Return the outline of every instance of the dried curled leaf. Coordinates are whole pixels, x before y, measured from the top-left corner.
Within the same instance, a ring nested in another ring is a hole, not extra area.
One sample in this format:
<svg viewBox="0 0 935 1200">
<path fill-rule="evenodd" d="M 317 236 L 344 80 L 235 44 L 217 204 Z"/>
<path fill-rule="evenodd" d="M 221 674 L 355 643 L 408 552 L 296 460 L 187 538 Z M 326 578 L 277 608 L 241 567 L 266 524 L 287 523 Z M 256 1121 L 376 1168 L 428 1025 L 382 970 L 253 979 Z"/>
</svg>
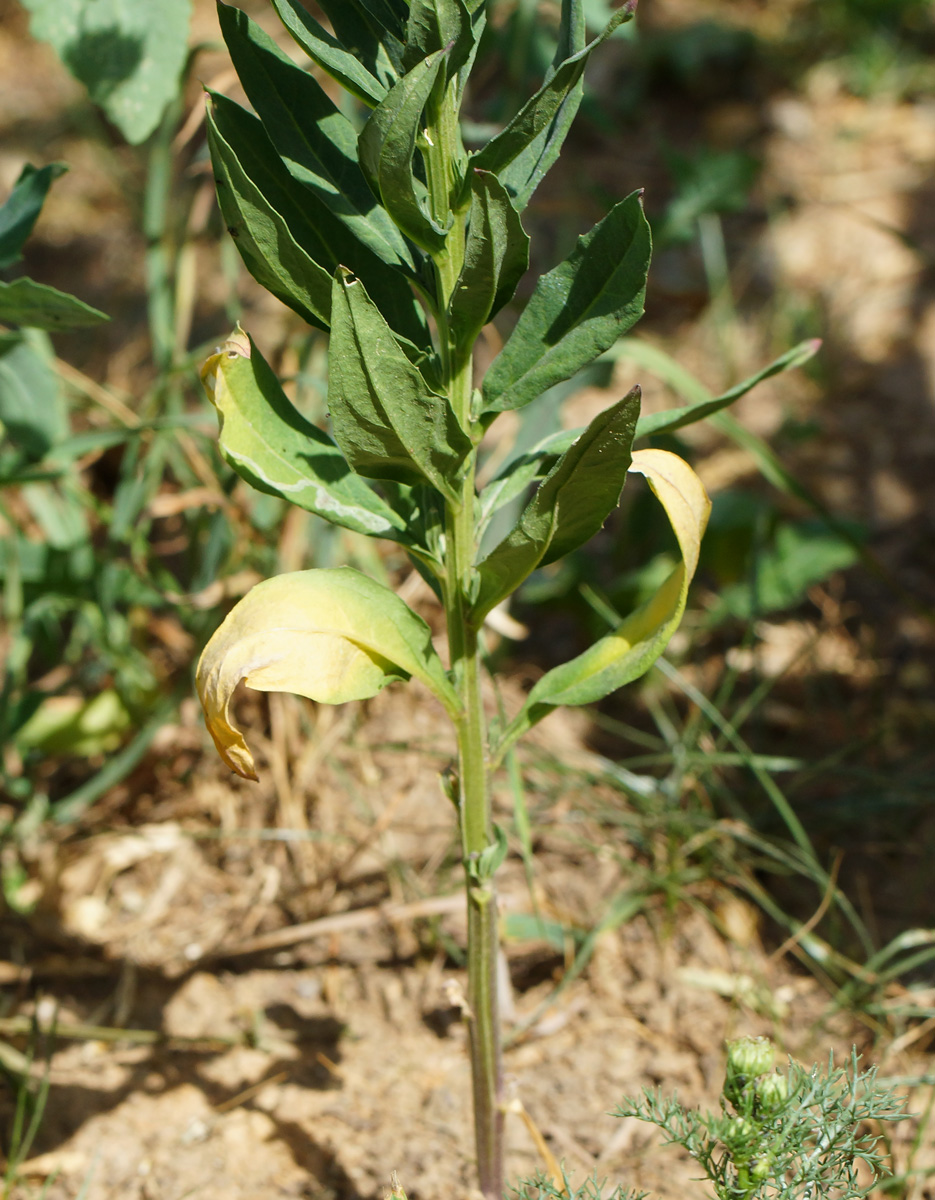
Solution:
<svg viewBox="0 0 935 1200">
<path fill-rule="evenodd" d="M 253 690 L 294 692 L 319 702 L 335 704 L 372 697 L 389 682 L 415 676 L 428 686 L 454 717 L 460 712 L 457 697 L 433 648 L 429 627 L 393 592 L 351 568 L 309 570 L 285 574 L 258 584 L 236 605 L 206 646 L 196 670 L 196 687 L 205 712 L 207 727 L 225 764 L 244 778 L 257 780 L 254 761 L 241 732 L 230 721 L 230 704 L 235 688 L 243 679 Z"/>
</svg>

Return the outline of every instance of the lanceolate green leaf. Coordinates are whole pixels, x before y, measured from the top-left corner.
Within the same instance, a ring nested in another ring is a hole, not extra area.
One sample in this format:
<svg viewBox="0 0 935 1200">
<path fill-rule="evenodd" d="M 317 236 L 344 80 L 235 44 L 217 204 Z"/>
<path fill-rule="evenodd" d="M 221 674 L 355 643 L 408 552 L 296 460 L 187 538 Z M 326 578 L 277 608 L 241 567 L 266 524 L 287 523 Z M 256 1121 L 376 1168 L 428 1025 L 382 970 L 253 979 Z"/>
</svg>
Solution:
<svg viewBox="0 0 935 1200">
<path fill-rule="evenodd" d="M 430 334 L 405 275 L 383 262 L 336 217 L 322 197 L 299 184 L 285 168 L 257 118 L 227 98 L 213 94 L 209 97 L 208 136 L 218 184 L 218 198 L 226 223 L 249 270 L 260 283 L 311 323 L 325 329 L 329 327 L 333 271 L 340 262 L 357 272 L 393 319 L 396 331 L 426 351 L 431 347 Z"/>
<path fill-rule="evenodd" d="M 348 464 L 333 440 L 303 417 L 285 395 L 275 375 L 254 344 L 239 332 L 205 363 L 201 376 L 221 422 L 219 445 L 225 458 L 241 477 L 261 491 L 275 495 L 337 524 L 364 534 L 409 542 L 401 519 Z"/>
<path fill-rule="evenodd" d="M 421 132 L 422 114 L 445 60 L 445 51 L 439 51 L 423 60 L 396 83 L 385 99 L 371 114 L 360 136 L 359 143 L 360 164 L 371 187 L 400 228 L 418 245 L 435 252 L 444 246 L 446 232 L 428 213 L 425 186 L 413 175 L 413 161 L 417 138 Z"/>
<path fill-rule="evenodd" d="M 519 211 L 523 211 L 536 187 L 558 157 L 563 143 L 577 114 L 584 92 L 583 74 L 566 94 L 554 116 L 545 126 L 502 172 L 504 182 L 514 197 L 514 203 Z M 578 54 L 586 48 L 587 41 L 586 0 L 562 0 L 562 14 L 556 48 L 551 65 L 545 76 L 546 85 L 566 60 Z"/>
<path fill-rule="evenodd" d="M 580 103 L 583 73 L 591 53 L 624 21 L 631 18 L 634 5 L 629 5 L 616 13 L 603 32 L 588 45 L 575 51 L 562 61 L 509 124 L 472 158 L 473 165 L 496 173 L 513 197 L 515 206 L 521 211 L 526 205 L 535 188 L 557 157 Z M 582 15 L 579 4 L 573 1 L 565 6 L 560 48 L 569 49 L 575 46 L 582 30 Z"/>
<path fill-rule="evenodd" d="M 382 48 L 368 34 L 366 39 L 373 52 L 369 55 L 360 49 L 352 49 L 353 43 L 349 38 L 343 44 L 325 30 L 308 12 L 299 0 L 272 0 L 281 20 L 294 39 L 313 61 L 347 90 L 373 108 L 382 100 L 396 75 Z"/>
<path fill-rule="evenodd" d="M 403 60 L 404 70 L 410 70 L 420 61 L 436 51 L 443 50 L 450 45 L 452 49 L 447 62 L 447 73 L 449 78 L 462 68 L 474 47 L 474 32 L 471 17 L 462 0 L 411 0 L 407 25 L 406 43 Z"/>
<path fill-rule="evenodd" d="M 481 328 L 509 301 L 528 266 L 529 256 L 529 239 L 523 228 L 519 215 L 499 180 L 492 173 L 474 170 L 470 177 L 472 196 L 463 267 L 453 293 L 449 309 L 449 327 L 458 344 L 469 352 Z"/>
<path fill-rule="evenodd" d="M 336 36 L 376 74 L 390 86 L 403 71 L 402 65 L 408 5 L 407 0 L 320 0 L 320 5 L 335 31 Z"/>
<path fill-rule="evenodd" d="M 357 133 L 350 121 L 336 107 L 315 79 L 290 61 L 267 34 L 241 10 L 221 3 L 218 8 L 221 27 L 239 79 L 269 138 L 292 176 L 315 192 L 328 211 L 344 223 L 352 234 L 386 263 L 414 268 L 413 258 L 401 234 L 374 198 L 357 162 Z"/>
<path fill-rule="evenodd" d="M 91 326 L 110 319 L 108 315 L 88 305 L 76 297 L 30 279 L 24 276 L 10 283 L 0 283 L 0 322 L 25 327 L 31 327 L 50 331 Z"/>
<path fill-rule="evenodd" d="M 392 56 L 402 52 L 402 45 L 405 35 L 408 12 L 408 0 L 319 0 L 320 6 L 331 23 L 339 39 L 356 53 L 361 52 L 368 38 L 385 43 L 395 43 Z"/>
<path fill-rule="evenodd" d="M 309 243 L 321 257 L 326 257 L 326 251 L 298 205 L 281 184 L 289 177 L 269 143 L 259 121 L 223 96 L 208 94 L 207 131 L 219 203 L 225 223 L 249 271 L 260 284 L 310 323 L 327 331 L 330 318 L 330 274 L 311 255 L 306 247 Z"/>
<path fill-rule="evenodd" d="M 6 268 L 19 260 L 22 245 L 32 230 L 52 182 L 67 170 L 66 165 L 55 163 L 38 169 L 29 164 L 24 166 L 9 196 L 0 210 L 0 269 Z"/>
<path fill-rule="evenodd" d="M 447 399 L 430 391 L 418 369 L 411 363 L 361 282 L 340 269 L 335 275 L 332 308 L 332 331 L 329 360 L 329 407 L 336 440 L 352 467 L 363 475 L 409 483 L 428 481 L 448 498 L 457 501 L 456 482 L 463 462 L 471 447 L 471 441 L 459 425 Z"/>
<path fill-rule="evenodd" d="M 626 397 L 597 416 L 548 473 L 511 532 L 478 566 L 480 585 L 474 613 L 480 617 L 513 592 L 532 571 L 562 557 L 591 538 L 618 504 L 631 462 L 631 448 L 640 406 L 640 391 L 636 387 Z"/>
<path fill-rule="evenodd" d="M 644 475 L 666 511 L 678 541 L 682 560 L 650 600 L 625 619 L 613 633 L 603 638 L 574 659 L 546 673 L 531 690 L 524 705 L 505 732 L 495 755 L 497 759 L 529 728 L 559 705 L 589 705 L 644 674 L 661 654 L 681 620 L 687 598 L 688 588 L 697 566 L 701 543 L 711 504 L 698 477 L 684 461 L 667 451 L 651 449 L 633 452 L 631 470 Z"/>
<path fill-rule="evenodd" d="M 489 415 L 526 405 L 552 385 L 569 378 L 613 344 L 642 314 L 651 249 L 650 233 L 637 192 L 616 205 L 606 217 L 580 240 L 571 257 L 540 279 L 508 341 L 488 371 L 483 384 L 483 413 Z"/>
</svg>

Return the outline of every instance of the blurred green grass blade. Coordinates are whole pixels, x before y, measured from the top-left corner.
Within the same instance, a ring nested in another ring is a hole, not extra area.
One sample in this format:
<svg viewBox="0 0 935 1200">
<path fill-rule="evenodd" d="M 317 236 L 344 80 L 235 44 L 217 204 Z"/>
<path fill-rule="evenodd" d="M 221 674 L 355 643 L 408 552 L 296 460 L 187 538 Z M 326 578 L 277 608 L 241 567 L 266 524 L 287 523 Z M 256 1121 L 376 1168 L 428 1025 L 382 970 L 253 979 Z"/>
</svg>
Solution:
<svg viewBox="0 0 935 1200">
<path fill-rule="evenodd" d="M 594 953 L 601 936 L 633 919 L 646 903 L 649 894 L 641 890 L 626 889 L 618 894 L 611 903 L 598 925 L 593 928 L 584 939 L 573 962 L 557 985 L 534 1010 L 514 1027 L 504 1040 L 507 1046 L 520 1039 L 523 1034 L 539 1022 L 545 1013 L 584 970 Z"/>
<path fill-rule="evenodd" d="M 674 667 L 663 658 L 658 658 L 655 664 L 656 668 L 680 689 L 692 703 L 698 706 L 740 755 L 758 780 L 779 814 L 797 845 L 814 861 L 818 861 L 812 844 L 802 824 L 784 795 L 768 775 L 755 764 L 755 756 L 727 719 Z"/>
<path fill-rule="evenodd" d="M 814 340 L 803 342 L 765 368 L 763 373 L 754 376 L 717 398 L 713 398 L 706 387 L 665 352 L 638 339 L 624 338 L 607 355 L 615 359 L 624 357 L 650 370 L 690 403 L 684 407 L 659 416 L 676 416 L 714 404 L 718 407 L 708 414 L 712 424 L 733 441 L 750 453 L 763 477 L 780 491 L 797 499 L 818 514 L 833 533 L 849 545 L 870 570 L 898 592 L 919 611 L 931 617 L 931 611 L 900 583 L 867 546 L 849 522 L 840 520 L 813 492 L 792 475 L 764 439 L 746 429 L 731 413 L 724 411 L 719 402 L 741 389 L 748 390 L 763 378 L 802 363 L 812 356 L 808 351 Z M 641 424 L 636 436 L 644 436 L 648 427 Z"/>
<path fill-rule="evenodd" d="M 543 940 L 557 953 L 562 953 L 570 936 L 574 935 L 574 931 L 553 920 L 545 920 L 535 914 L 508 912 L 503 917 L 503 932 L 505 940 L 517 942 Z"/>
<path fill-rule="evenodd" d="M 507 751 L 505 762 L 510 790 L 513 801 L 514 828 L 520 845 L 527 887 L 536 918 L 539 919 L 537 898 L 535 892 L 535 861 L 531 826 L 526 798 L 526 792 L 521 768 L 515 750 Z"/>
<path fill-rule="evenodd" d="M 830 876 L 820 865 L 817 855 L 804 827 L 783 793 L 772 778 L 756 761 L 756 757 L 727 719 L 669 662 L 660 657 L 655 665 L 671 682 L 675 683 L 688 699 L 698 706 L 741 756 L 778 812 L 799 849 L 812 865 L 813 877 L 824 890 L 830 884 Z M 872 947 L 864 924 L 846 895 L 835 886 L 834 899 L 861 938 L 868 953 Z"/>
<path fill-rule="evenodd" d="M 480 520 L 484 526 L 496 511 L 520 495 L 534 482 L 551 468 L 552 462 L 565 452 L 584 431 L 579 428 L 571 431 L 562 430 L 548 435 L 528 450 L 514 456 L 503 466 L 493 480 L 480 493 Z"/>
<path fill-rule="evenodd" d="M 49 483 L 32 483 L 24 486 L 22 490 L 23 498 L 50 546 L 58 550 L 68 550 L 89 541 L 90 531 L 86 511 L 79 498 L 67 488 Z"/>
<path fill-rule="evenodd" d="M 38 169 L 27 163 L 23 168 L 9 196 L 0 210 L 0 269 L 5 269 L 19 260 L 23 243 L 32 231 L 52 182 L 67 171 L 67 165 L 60 163 L 49 164 Z"/>
<path fill-rule="evenodd" d="M 643 415 L 638 423 L 636 438 L 668 433 L 710 416 L 738 400 L 765 379 L 802 365 L 814 356 L 822 344 L 819 338 L 804 341 L 756 373 L 717 397 L 712 397 L 704 386 L 661 350 L 637 339 L 624 339 L 610 352 L 615 359 L 625 358 L 651 370 L 676 391 L 692 399 L 690 403 L 677 409 Z"/>
</svg>

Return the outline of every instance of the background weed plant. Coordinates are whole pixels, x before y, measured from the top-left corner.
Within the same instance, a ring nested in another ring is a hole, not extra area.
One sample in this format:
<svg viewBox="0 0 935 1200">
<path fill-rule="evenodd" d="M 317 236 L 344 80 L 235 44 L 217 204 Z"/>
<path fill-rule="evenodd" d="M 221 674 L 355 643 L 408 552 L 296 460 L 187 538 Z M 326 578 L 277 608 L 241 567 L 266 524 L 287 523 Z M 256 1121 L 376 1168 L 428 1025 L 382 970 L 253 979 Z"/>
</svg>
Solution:
<svg viewBox="0 0 935 1200">
<path fill-rule="evenodd" d="M 665 1144 L 681 1147 L 699 1165 L 718 1200 L 760 1200 L 808 1196 L 828 1200 L 856 1200 L 871 1193 L 885 1172 L 885 1156 L 878 1148 L 884 1138 L 883 1123 L 905 1119 L 894 1090 L 878 1083 L 875 1068 L 860 1072 L 856 1050 L 847 1066 L 807 1069 L 791 1061 L 786 1073 L 774 1070 L 774 1050 L 767 1037 L 735 1039 L 727 1048 L 727 1066 L 719 1113 L 703 1113 L 684 1107 L 675 1096 L 666 1100 L 657 1090 L 646 1090 L 641 1098 L 624 1100 L 613 1115 L 652 1124 L 662 1131 Z M 564 1174 L 560 1180 L 542 1176 L 518 1184 L 514 1194 L 521 1200 L 566 1196 L 573 1200 L 644 1200 L 648 1193 L 636 1193 L 620 1187 L 608 1193 L 595 1178 L 577 1186 Z"/>
</svg>

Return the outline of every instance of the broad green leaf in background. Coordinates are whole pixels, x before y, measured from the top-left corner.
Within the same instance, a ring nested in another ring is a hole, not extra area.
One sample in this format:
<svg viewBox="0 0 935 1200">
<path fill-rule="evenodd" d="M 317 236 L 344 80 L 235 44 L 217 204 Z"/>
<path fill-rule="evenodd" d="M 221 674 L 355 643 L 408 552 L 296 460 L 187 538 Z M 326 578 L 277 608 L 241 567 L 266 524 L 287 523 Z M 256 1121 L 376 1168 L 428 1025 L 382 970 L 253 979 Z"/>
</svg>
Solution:
<svg viewBox="0 0 935 1200">
<path fill-rule="evenodd" d="M 623 621 L 616 630 L 573 659 L 547 672 L 532 688 L 523 707 L 504 733 L 497 751 L 497 759 L 521 735 L 556 706 L 591 704 L 644 674 L 663 651 L 682 618 L 689 585 L 697 566 L 701 542 L 711 505 L 700 479 L 682 459 L 667 451 L 653 449 L 633 451 L 631 471 L 643 474 L 667 513 L 680 547 L 681 561 L 653 597 Z"/>
<path fill-rule="evenodd" d="M 333 440 L 303 417 L 285 395 L 275 375 L 254 344 L 239 332 L 205 362 L 201 377 L 221 423 L 219 444 L 224 457 L 242 478 L 260 490 L 282 498 L 339 525 L 368 535 L 407 541 L 402 520 L 348 464 Z"/>
<path fill-rule="evenodd" d="M 42 329 L 48 331 L 88 327 L 110 319 L 108 315 L 94 308 L 75 297 L 44 284 L 38 283 L 26 277 L 22 277 L 10 283 L 0 283 L 0 323 Z"/>
<path fill-rule="evenodd" d="M 197 667 L 196 684 L 211 735 L 224 762 L 243 778 L 257 779 L 254 762 L 242 734 L 231 723 L 229 708 L 234 689 L 242 679 L 255 690 L 292 692 L 323 703 L 335 704 L 372 697 L 391 681 L 414 676 L 429 687 L 455 719 L 460 711 L 457 696 L 433 647 L 430 628 L 394 592 L 351 568 L 315 569 L 282 575 L 258 584 L 234 608 L 206 646 Z"/>
<path fill-rule="evenodd" d="M 469 350 L 481 329 L 512 297 L 529 263 L 529 238 L 523 229 L 519 214 L 496 175 L 475 169 L 470 174 L 472 196 L 463 267 L 451 297 L 448 317 L 450 330 L 459 343 Z"/>
<path fill-rule="evenodd" d="M 301 185 L 286 169 L 257 118 L 224 96 L 209 94 L 208 135 L 216 175 L 219 205 L 240 253 L 254 278 L 310 323 L 327 330 L 330 322 L 332 275 L 339 262 L 358 273 L 393 320 L 396 331 L 427 351 L 432 344 L 427 326 L 405 275 L 381 260 L 335 214 L 326 198 Z"/>
<path fill-rule="evenodd" d="M 69 488 L 68 484 L 39 482 L 23 485 L 21 494 L 48 544 L 56 550 L 71 550 L 88 542 L 90 534 L 87 516 L 87 505 L 82 503 L 74 493 L 74 487 Z"/>
<path fill-rule="evenodd" d="M 791 608 L 802 602 L 811 587 L 825 580 L 832 574 L 852 566 L 859 560 L 859 550 L 854 546 L 855 533 L 848 540 L 821 521 L 781 522 L 770 545 L 756 552 L 750 578 L 719 586 L 714 604 L 706 613 L 708 623 L 713 626 L 729 617 L 748 622 L 769 613 Z"/>
<path fill-rule="evenodd" d="M 676 185 L 676 191 L 663 216 L 653 227 L 657 244 L 688 241 L 696 237 L 699 219 L 709 213 L 744 211 L 747 205 L 749 193 L 758 173 L 759 165 L 753 157 L 741 150 L 720 151 L 703 148 L 691 155 L 683 155 L 669 149 L 665 156 Z"/>
<path fill-rule="evenodd" d="M 359 26 L 373 52 L 368 55 L 357 45 L 355 54 L 344 47 L 354 45 L 354 40 L 348 37 L 343 38 L 344 45 L 324 29 L 308 12 L 299 0 L 272 0 L 281 20 L 294 39 L 317 65 L 350 92 L 372 108 L 384 98 L 396 75 L 384 49 L 366 32 L 366 25 Z M 348 12 L 356 18 L 353 7 L 347 5 Z"/>
<path fill-rule="evenodd" d="M 328 399 L 335 439 L 352 467 L 364 475 L 407 483 L 428 482 L 455 502 L 458 496 L 455 481 L 472 442 L 460 427 L 447 399 L 430 391 L 421 373 L 409 360 L 362 283 L 340 269 L 335 274 L 332 310 Z"/>
<path fill-rule="evenodd" d="M 578 244 L 567 260 L 539 279 L 533 294 L 500 354 L 493 362 L 483 382 L 483 413 L 488 419 L 500 411 L 521 407 L 555 384 L 566 379 L 610 347 L 642 314 L 652 241 L 638 192 L 632 194 L 613 208 Z"/>
<path fill-rule="evenodd" d="M 444 247 L 446 231 L 428 212 L 426 187 L 413 174 L 413 162 L 417 139 L 421 132 L 422 113 L 446 59 L 446 51 L 438 51 L 421 61 L 395 84 L 386 97 L 372 112 L 358 140 L 360 164 L 372 190 L 403 232 L 424 250 L 437 251 Z"/>
<path fill-rule="evenodd" d="M 563 61 L 555 65 L 543 84 L 505 128 L 472 157 L 472 165 L 495 173 L 513 197 L 515 206 L 522 212 L 538 184 L 559 155 L 564 140 L 577 112 L 582 94 L 582 78 L 589 56 L 623 22 L 632 17 L 635 4 L 629 3 L 615 14 L 601 34 L 584 47 L 584 19 L 579 0 L 565 0 L 558 52 L 566 55 Z"/>
<path fill-rule="evenodd" d="M 273 146 L 294 178 L 314 191 L 329 212 L 346 225 L 351 234 L 386 263 L 414 268 L 413 258 L 402 236 L 374 197 L 357 163 L 357 133 L 350 120 L 339 111 L 312 75 L 293 64 L 266 33 L 241 10 L 222 3 L 218 7 L 221 28 L 239 79 Z M 352 266 L 345 250 L 336 246 L 333 250 L 343 264 Z"/>
<path fill-rule="evenodd" d="M 30 462 L 37 462 L 68 435 L 67 413 L 60 383 L 49 362 L 51 350 L 43 341 L 43 334 L 0 334 L 0 421 L 8 438 Z"/>
<path fill-rule="evenodd" d="M 618 504 L 631 462 L 631 448 L 640 406 L 640 389 L 634 388 L 625 398 L 597 415 L 548 473 L 508 536 L 478 565 L 480 586 L 473 613 L 481 617 L 513 592 L 534 569 L 559 559 L 591 538 Z"/>
<path fill-rule="evenodd" d="M 32 15 L 30 27 L 33 36 L 50 43 L 70 73 L 86 87 L 90 97 L 133 145 L 144 141 L 155 129 L 167 104 L 178 94 L 181 74 L 186 60 L 191 0 L 22 0 Z"/>
<path fill-rule="evenodd" d="M 403 67 L 407 72 L 432 53 L 452 47 L 445 66 L 449 80 L 466 63 L 474 46 L 474 30 L 471 16 L 462 0 L 411 0 L 407 24 L 406 43 L 403 58 Z"/>
<path fill-rule="evenodd" d="M 85 757 L 113 752 L 119 748 L 127 732 L 134 724 L 132 716 L 115 690 L 107 689 L 88 699 L 75 695 L 52 696 L 45 699 L 16 733 L 15 742 L 20 751 L 37 750 L 49 754 L 61 754 Z"/>
<path fill-rule="evenodd" d="M 0 269 L 5 269 L 20 259 L 22 244 L 32 231 L 52 182 L 67 171 L 65 164 L 55 163 L 38 169 L 29 164 L 24 166 L 8 198 L 0 210 Z"/>
</svg>

